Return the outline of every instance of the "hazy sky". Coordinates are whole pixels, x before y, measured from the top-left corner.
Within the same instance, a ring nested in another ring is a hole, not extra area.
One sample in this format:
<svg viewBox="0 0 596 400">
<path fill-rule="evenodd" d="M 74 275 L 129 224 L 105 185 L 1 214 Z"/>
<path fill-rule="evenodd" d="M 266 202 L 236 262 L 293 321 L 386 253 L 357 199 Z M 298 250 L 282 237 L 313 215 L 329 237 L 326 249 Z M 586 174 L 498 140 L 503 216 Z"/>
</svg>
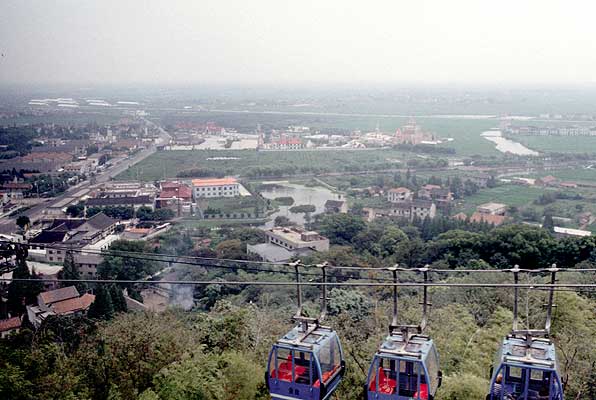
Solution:
<svg viewBox="0 0 596 400">
<path fill-rule="evenodd" d="M 474 0 L 429 1 L 423 0 L 354 1 L 348 0 L 169 0 L 152 1 L 105 0 L 0 0 L 0 13 L 0 83 L 51 83 L 104 84 L 111 83 L 289 85 L 301 83 L 343 84 L 464 83 L 596 83 L 596 5 L 593 1 L 503 0 L 494 1 Z"/>
</svg>

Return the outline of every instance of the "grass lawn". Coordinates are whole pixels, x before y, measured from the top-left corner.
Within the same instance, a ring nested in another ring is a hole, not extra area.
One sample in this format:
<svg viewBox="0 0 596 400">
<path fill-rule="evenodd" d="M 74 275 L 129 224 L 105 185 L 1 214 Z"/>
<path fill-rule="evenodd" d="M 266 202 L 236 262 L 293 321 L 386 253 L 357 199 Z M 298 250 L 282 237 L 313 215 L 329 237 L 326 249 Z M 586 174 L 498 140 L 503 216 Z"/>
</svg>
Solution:
<svg viewBox="0 0 596 400">
<path fill-rule="evenodd" d="M 231 214 L 254 214 L 259 203 L 257 198 L 253 196 L 248 196 L 246 197 L 220 198 L 204 199 L 200 201 L 200 208 L 207 214 L 211 210 L 211 214 L 218 214 L 222 215 Z"/>
</svg>

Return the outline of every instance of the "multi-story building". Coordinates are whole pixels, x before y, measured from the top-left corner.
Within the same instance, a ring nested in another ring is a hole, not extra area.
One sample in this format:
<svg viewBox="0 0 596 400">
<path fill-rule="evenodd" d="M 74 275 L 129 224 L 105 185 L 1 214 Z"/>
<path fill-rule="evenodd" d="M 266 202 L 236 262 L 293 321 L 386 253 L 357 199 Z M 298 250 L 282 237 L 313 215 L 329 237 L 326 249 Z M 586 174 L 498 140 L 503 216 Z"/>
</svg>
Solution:
<svg viewBox="0 0 596 400">
<path fill-rule="evenodd" d="M 340 200 L 327 200 L 325 204 L 324 203 L 325 212 L 328 213 L 347 213 L 348 211 L 348 206 L 346 201 Z"/>
<path fill-rule="evenodd" d="M 429 200 L 435 202 L 439 208 L 447 206 L 453 201 L 453 193 L 447 189 L 443 188 L 438 185 L 427 184 L 423 186 L 418 192 L 418 198 L 424 200 Z"/>
<path fill-rule="evenodd" d="M 265 231 L 269 242 L 285 248 L 289 250 L 298 250 L 306 248 L 318 251 L 329 251 L 329 239 L 313 231 L 307 231 L 303 229 L 295 227 L 275 227 Z"/>
<path fill-rule="evenodd" d="M 493 215 L 498 215 L 503 216 L 506 214 L 507 210 L 507 206 L 506 204 L 490 202 L 477 206 L 477 211 L 482 214 Z"/>
<path fill-rule="evenodd" d="M 247 252 L 250 254 L 255 254 L 259 256 L 264 260 L 274 262 L 280 262 L 287 261 L 293 258 L 319 251 L 329 251 L 329 239 L 313 231 L 309 231 L 296 227 L 275 227 L 264 231 L 268 239 L 268 243 L 252 245 L 247 245 Z"/>
<path fill-rule="evenodd" d="M 156 208 L 166 208 L 172 210 L 178 216 L 192 214 L 192 189 L 186 184 L 178 182 L 163 182 L 159 185 L 161 186 L 161 191 L 156 199 Z"/>
<path fill-rule="evenodd" d="M 413 192 L 407 188 L 403 187 L 398 187 L 400 188 L 396 188 L 390 189 L 387 193 L 387 200 L 392 203 L 396 203 L 407 202 L 411 201 L 413 198 Z"/>
<path fill-rule="evenodd" d="M 240 188 L 239 182 L 234 178 L 223 178 L 219 179 L 192 179 L 193 194 L 195 199 L 202 198 L 231 197 L 235 197 L 240 195 L 239 186 Z"/>
<path fill-rule="evenodd" d="M 106 207 L 122 206 L 127 207 L 131 207 L 136 210 L 141 207 L 147 207 L 153 209 L 154 207 L 154 197 L 147 195 L 139 195 L 141 196 L 127 197 L 105 197 L 91 198 L 86 201 L 85 206 L 85 211 L 90 207 L 97 207 L 101 208 Z"/>
<path fill-rule="evenodd" d="M 79 249 L 92 245 L 105 242 L 106 238 L 113 237 L 118 222 L 103 213 L 99 213 L 88 219 L 54 219 L 51 225 L 29 240 L 29 244 L 33 250 L 45 250 L 45 261 L 53 263 L 59 263 L 63 262 L 68 248 Z M 100 246 L 99 250 L 105 249 Z"/>
<path fill-rule="evenodd" d="M 301 138 L 289 136 L 283 134 L 278 137 L 273 139 L 267 143 L 260 142 L 262 148 L 269 150 L 296 150 L 303 149 L 305 146 Z"/>
<path fill-rule="evenodd" d="M 486 188 L 488 184 L 488 183 L 491 179 L 491 175 L 483 173 L 479 173 L 474 175 L 473 175 L 466 178 L 466 180 L 468 180 L 472 182 L 481 188 Z"/>
<path fill-rule="evenodd" d="M 393 203 L 390 207 L 382 208 L 364 208 L 363 211 L 365 213 L 366 217 L 369 222 L 381 217 L 388 217 L 405 219 L 411 221 L 415 218 L 422 219 L 428 218 L 433 219 L 436 215 L 436 204 L 430 201 L 420 200 L 413 200 L 415 201 Z"/>
</svg>

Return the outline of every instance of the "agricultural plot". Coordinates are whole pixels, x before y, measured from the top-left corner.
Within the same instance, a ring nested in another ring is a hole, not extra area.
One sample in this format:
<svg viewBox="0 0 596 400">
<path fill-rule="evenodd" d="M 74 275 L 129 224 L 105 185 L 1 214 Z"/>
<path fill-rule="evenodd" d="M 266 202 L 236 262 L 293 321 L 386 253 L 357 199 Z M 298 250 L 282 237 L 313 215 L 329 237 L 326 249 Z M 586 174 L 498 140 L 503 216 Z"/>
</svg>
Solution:
<svg viewBox="0 0 596 400">
<path fill-rule="evenodd" d="M 398 160 L 403 159 L 403 153 L 395 150 L 340 150 L 318 151 L 265 151 L 259 152 L 252 150 L 226 151 L 226 152 L 206 150 L 190 151 L 168 151 L 158 152 L 120 174 L 115 178 L 121 180 L 137 179 L 149 181 L 170 177 L 185 176 L 185 171 L 191 176 L 222 176 L 231 175 L 252 178 L 263 178 L 288 175 L 321 173 L 338 171 L 342 172 L 399 168 L 403 165 Z M 218 160 L 213 158 L 221 158 L 223 154 L 230 159 Z"/>
<path fill-rule="evenodd" d="M 503 185 L 489 189 L 482 189 L 472 196 L 466 197 L 463 203 L 458 207 L 460 211 L 468 213 L 476 209 L 478 205 L 490 202 L 497 202 L 506 204 L 509 206 L 521 207 L 531 204 L 543 194 L 547 189 L 536 187 L 530 187 L 518 185 Z"/>
<path fill-rule="evenodd" d="M 511 139 L 519 142 L 531 149 L 539 152 L 572 153 L 596 153 L 596 137 L 585 137 L 581 136 L 575 137 L 553 136 L 516 136 Z"/>
<path fill-rule="evenodd" d="M 551 175 L 561 180 L 566 181 L 579 181 L 592 182 L 596 183 L 596 166 L 593 168 L 571 168 L 556 170 L 551 170 L 535 176 L 538 177 L 543 177 L 547 175 Z"/>
</svg>

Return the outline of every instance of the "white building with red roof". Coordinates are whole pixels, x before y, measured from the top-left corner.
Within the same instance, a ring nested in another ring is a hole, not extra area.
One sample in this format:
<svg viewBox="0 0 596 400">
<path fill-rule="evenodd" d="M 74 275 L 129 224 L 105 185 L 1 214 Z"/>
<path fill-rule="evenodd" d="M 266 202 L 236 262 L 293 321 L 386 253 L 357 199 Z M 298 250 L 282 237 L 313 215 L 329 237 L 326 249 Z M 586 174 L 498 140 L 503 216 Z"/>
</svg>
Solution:
<svg viewBox="0 0 596 400">
<path fill-rule="evenodd" d="M 211 178 L 209 179 L 192 179 L 193 194 L 195 199 L 202 198 L 232 197 L 240 196 L 240 184 L 236 178 L 221 178 L 217 179 Z"/>
</svg>

